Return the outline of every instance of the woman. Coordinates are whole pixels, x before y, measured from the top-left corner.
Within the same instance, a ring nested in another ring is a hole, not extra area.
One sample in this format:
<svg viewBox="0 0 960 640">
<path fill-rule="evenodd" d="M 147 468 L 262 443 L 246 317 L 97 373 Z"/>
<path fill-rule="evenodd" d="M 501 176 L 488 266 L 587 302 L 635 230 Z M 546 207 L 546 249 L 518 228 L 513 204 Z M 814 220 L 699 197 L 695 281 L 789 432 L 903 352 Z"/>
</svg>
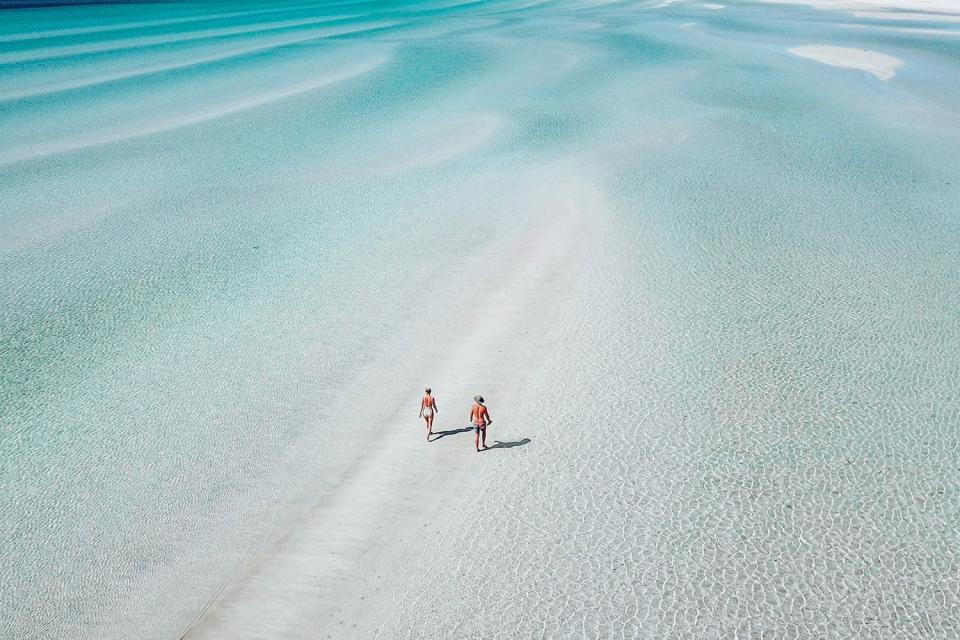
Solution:
<svg viewBox="0 0 960 640">
<path fill-rule="evenodd" d="M 425 419 L 427 426 L 427 440 L 429 443 L 432 433 L 432 427 L 435 414 L 438 413 L 436 400 L 431 394 L 431 390 L 429 387 L 425 389 L 425 394 L 421 400 L 420 417 Z"/>
</svg>

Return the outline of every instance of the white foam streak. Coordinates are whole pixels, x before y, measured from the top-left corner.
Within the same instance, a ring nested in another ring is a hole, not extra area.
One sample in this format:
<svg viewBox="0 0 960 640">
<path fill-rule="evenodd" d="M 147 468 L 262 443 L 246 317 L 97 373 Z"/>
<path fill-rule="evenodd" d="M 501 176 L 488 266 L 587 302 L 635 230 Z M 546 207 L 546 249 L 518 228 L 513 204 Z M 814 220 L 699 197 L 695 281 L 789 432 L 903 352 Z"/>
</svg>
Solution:
<svg viewBox="0 0 960 640">
<path fill-rule="evenodd" d="M 220 61 L 235 57 L 257 53 L 288 45 L 308 42 L 319 39 L 360 32 L 396 25 L 396 21 L 370 22 L 360 26 L 329 27 L 295 35 L 271 39 L 259 44 L 223 49 L 215 53 L 164 63 L 123 70 L 91 77 L 81 77 L 50 84 L 23 88 L 0 93 L 0 101 L 7 101 L 84 88 L 96 85 Z"/>
<path fill-rule="evenodd" d="M 59 46 L 20 51 L 0 55 L 0 64 L 9 64 L 51 59 L 159 45 L 210 38 L 254 33 L 265 31 L 317 24 L 352 18 L 357 18 L 362 16 L 341 15 L 318 18 L 309 18 L 261 23 L 239 27 L 231 27 L 208 29 L 183 33 L 113 40 L 88 44 Z"/>
<path fill-rule="evenodd" d="M 275 8 L 208 14 L 142 21 L 69 28 L 28 32 L 0 35 L 0 42 L 14 42 L 99 33 L 106 33 L 124 30 L 191 23 L 238 17 L 252 16 L 273 13 L 290 12 L 298 7 L 285 6 L 281 8 Z"/>
<path fill-rule="evenodd" d="M 383 55 L 365 62 L 341 68 L 332 73 L 293 84 L 268 92 L 244 96 L 227 103 L 223 103 L 182 114 L 164 117 L 149 122 L 122 126 L 117 129 L 90 133 L 43 143 L 24 145 L 13 149 L 0 157 L 0 165 L 7 165 L 48 156 L 79 150 L 85 148 L 123 141 L 196 124 L 255 108 L 273 102 L 311 91 L 367 73 L 386 62 L 387 56 Z"/>
</svg>

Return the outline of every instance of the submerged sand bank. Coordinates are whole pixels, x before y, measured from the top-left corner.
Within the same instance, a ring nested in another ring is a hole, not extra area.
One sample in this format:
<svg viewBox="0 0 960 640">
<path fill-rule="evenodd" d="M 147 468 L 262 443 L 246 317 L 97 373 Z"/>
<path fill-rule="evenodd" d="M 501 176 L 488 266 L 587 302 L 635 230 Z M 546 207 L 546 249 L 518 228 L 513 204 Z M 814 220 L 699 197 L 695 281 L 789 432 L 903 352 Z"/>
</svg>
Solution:
<svg viewBox="0 0 960 640">
<path fill-rule="evenodd" d="M 822 45 L 808 45 L 797 47 L 789 48 L 788 52 L 800 57 L 816 61 L 831 66 L 853 69 L 867 72 L 884 81 L 888 81 L 896 75 L 896 71 L 905 64 L 900 59 L 886 54 L 870 50 L 836 46 Z"/>
<path fill-rule="evenodd" d="M 959 511 L 958 372 L 958 183 L 950 169 L 958 139 L 956 69 L 949 42 L 896 36 L 841 14 L 737 3 L 712 12 L 699 3 L 508 2 L 391 5 L 388 16 L 406 25 L 149 74 L 112 86 L 7 103 L 6 150 L 47 149 L 53 154 L 15 164 L 0 179 L 14 213 L 0 221 L 3 341 L 14 358 L 0 358 L 5 441 L 0 509 L 12 522 L 0 550 L 0 638 L 483 638 L 843 638 L 950 637 L 960 626 L 960 571 L 952 515 Z M 45 87 L 237 51 L 230 46 L 109 56 L 97 64 L 14 70 L 6 88 Z M 785 55 L 787 47 L 812 43 L 852 44 L 844 36 L 910 64 L 906 82 L 878 82 Z M 466 423 L 470 398 L 480 391 L 493 411 L 492 451 L 476 455 Z M 416 403 L 428 384 L 439 398 L 438 441 L 426 445 Z M 364 73 L 299 92 L 363 61 L 376 50 L 390 55 Z M 185 127 L 184 113 L 211 116 Z"/>
<path fill-rule="evenodd" d="M 763 0 L 769 3 L 806 5 L 822 10 L 831 10 L 846 11 L 859 16 L 868 11 L 868 17 L 892 19 L 924 19 L 937 18 L 946 21 L 953 21 L 960 13 L 960 4 L 952 0 Z"/>
<path fill-rule="evenodd" d="M 185 633 L 186 638 L 308 637 L 320 629 L 339 637 L 364 637 L 382 624 L 401 596 L 409 596 L 406 580 L 424 550 L 434 544 L 452 505 L 462 500 L 495 500 L 473 481 L 496 456 L 536 455 L 536 440 L 550 434 L 515 433 L 515 411 L 551 345 L 548 340 L 557 333 L 557 309 L 579 303 L 568 296 L 567 284 L 578 277 L 599 236 L 595 226 L 602 199 L 596 188 L 566 169 L 537 172 L 514 196 L 519 215 L 514 235 L 494 253 L 484 254 L 474 279 L 432 294 L 444 304 L 424 304 L 431 318 L 422 334 L 399 336 L 334 409 L 343 439 L 361 440 L 360 453 L 325 490 L 306 500 L 299 519 L 246 564 Z M 495 419 L 487 441 L 492 450 L 478 454 L 473 450 L 473 433 L 465 429 L 471 395 L 484 393 Z M 423 423 L 416 418 L 420 387 L 432 385 L 440 408 L 435 425 L 436 439 L 426 444 Z"/>
</svg>

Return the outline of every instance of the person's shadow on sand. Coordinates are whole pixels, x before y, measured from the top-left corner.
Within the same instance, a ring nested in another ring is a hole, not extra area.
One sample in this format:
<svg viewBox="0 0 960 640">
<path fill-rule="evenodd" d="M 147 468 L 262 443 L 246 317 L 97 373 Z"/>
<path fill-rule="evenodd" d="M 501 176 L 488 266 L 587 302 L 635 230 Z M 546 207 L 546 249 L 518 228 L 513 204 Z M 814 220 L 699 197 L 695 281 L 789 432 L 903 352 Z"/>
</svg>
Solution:
<svg viewBox="0 0 960 640">
<path fill-rule="evenodd" d="M 429 440 L 432 442 L 440 439 L 446 436 L 454 435 L 460 433 L 471 431 L 473 427 L 465 427 L 458 429 L 453 429 L 441 431 L 433 431 L 433 437 Z"/>
<path fill-rule="evenodd" d="M 512 448 L 525 445 L 531 442 L 531 438 L 524 438 L 517 441 L 510 441 L 506 442 L 495 440 L 493 445 L 488 446 L 486 450 L 499 449 L 505 449 Z"/>
</svg>

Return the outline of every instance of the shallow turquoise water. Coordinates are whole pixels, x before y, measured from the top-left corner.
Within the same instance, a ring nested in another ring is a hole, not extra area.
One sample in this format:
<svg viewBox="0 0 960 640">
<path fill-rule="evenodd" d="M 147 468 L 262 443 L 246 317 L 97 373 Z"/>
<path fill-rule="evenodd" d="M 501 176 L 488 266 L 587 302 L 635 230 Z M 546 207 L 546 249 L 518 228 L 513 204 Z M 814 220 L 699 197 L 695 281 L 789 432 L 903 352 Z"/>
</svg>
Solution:
<svg viewBox="0 0 960 640">
<path fill-rule="evenodd" d="M 531 606 L 472 618 L 457 608 L 428 621 L 406 612 L 391 623 L 395 635 L 450 637 L 464 619 L 473 635 L 573 636 L 722 637 L 768 632 L 774 637 L 951 637 L 960 627 L 958 512 L 960 390 L 960 181 L 955 164 L 960 142 L 960 32 L 949 22 L 884 21 L 798 7 L 743 3 L 712 11 L 699 3 L 493 2 L 470 3 L 173 3 L 8 10 L 0 12 L 0 342 L 0 616 L 2 637 L 176 637 L 295 495 L 323 482 L 325 408 L 376 353 L 377 345 L 417 324 L 408 300 L 434 268 L 457 272 L 457 246 L 519 213 L 486 211 L 484 189 L 494 177 L 573 157 L 614 203 L 602 222 L 618 232 L 589 294 L 597 312 L 570 325 L 586 351 L 549 369 L 568 393 L 607 393 L 617 418 L 583 437 L 583 450 L 604 450 L 604 473 L 589 455 L 565 459 L 549 485 L 532 469 L 518 486 L 541 497 L 543 521 L 564 523 L 568 560 L 475 565 L 475 582 Z M 789 55 L 785 49 L 809 43 L 876 49 L 905 61 L 891 81 Z M 428 259 L 417 247 L 425 228 L 446 239 Z M 534 557 L 550 545 L 530 531 L 516 542 Z M 598 489 L 584 494 L 564 489 L 585 477 Z M 535 594 L 524 590 L 534 575 L 554 585 Z M 445 575 L 425 565 L 423 579 L 441 585 Z M 589 421 L 572 408 L 558 422 Z"/>
</svg>

